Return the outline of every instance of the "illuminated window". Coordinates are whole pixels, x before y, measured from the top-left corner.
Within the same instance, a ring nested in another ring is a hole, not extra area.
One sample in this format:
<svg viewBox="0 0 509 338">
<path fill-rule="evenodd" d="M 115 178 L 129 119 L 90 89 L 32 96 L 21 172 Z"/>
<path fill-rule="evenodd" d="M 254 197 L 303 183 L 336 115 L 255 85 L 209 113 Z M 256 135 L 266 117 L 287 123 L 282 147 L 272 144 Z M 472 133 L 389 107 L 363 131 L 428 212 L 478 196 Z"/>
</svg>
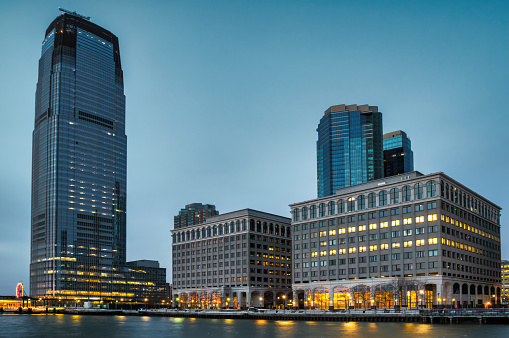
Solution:
<svg viewBox="0 0 509 338">
<path fill-rule="evenodd" d="M 336 230 L 329 230 L 329 235 L 336 235 Z"/>
<path fill-rule="evenodd" d="M 403 219 L 403 224 L 406 225 L 412 224 L 412 218 L 407 218 Z"/>
<path fill-rule="evenodd" d="M 412 247 L 412 241 L 405 241 L 404 244 L 405 249 L 407 247 Z"/>
<path fill-rule="evenodd" d="M 326 256 L 327 255 L 327 251 L 320 251 L 320 256 Z"/>
<path fill-rule="evenodd" d="M 428 216 L 428 222 L 431 221 L 436 221 L 437 219 L 437 214 L 431 214 L 429 215 Z"/>
<path fill-rule="evenodd" d="M 336 255 L 337 253 L 337 251 L 335 250 L 330 250 L 329 253 L 329 255 Z"/>
<path fill-rule="evenodd" d="M 341 228 L 339 229 L 338 230 L 338 234 L 345 234 L 346 233 L 346 229 L 345 228 Z"/>
<path fill-rule="evenodd" d="M 367 250 L 366 246 L 362 246 L 360 247 L 359 248 L 359 252 L 366 252 L 366 248 Z"/>
<path fill-rule="evenodd" d="M 327 241 L 321 241 L 320 244 L 320 246 L 326 246 L 327 245 Z"/>
<path fill-rule="evenodd" d="M 423 223 L 424 221 L 424 216 L 420 216 L 416 217 L 416 223 Z"/>
<path fill-rule="evenodd" d="M 387 250 L 389 247 L 387 243 L 383 244 L 381 244 L 380 247 L 381 250 Z"/>
<path fill-rule="evenodd" d="M 385 222 L 381 222 L 380 224 L 380 228 L 387 228 L 388 226 L 388 222 L 387 221 Z"/>
<path fill-rule="evenodd" d="M 348 232 L 351 233 L 356 231 L 356 227 L 348 227 Z"/>
<path fill-rule="evenodd" d="M 397 243 L 392 243 L 392 248 L 400 248 L 400 243 L 399 242 Z"/>
<path fill-rule="evenodd" d="M 391 226 L 399 226 L 400 224 L 400 220 L 395 220 L 391 221 Z"/>
<path fill-rule="evenodd" d="M 437 244 L 438 242 L 437 238 L 429 238 L 428 240 L 428 244 Z"/>
<path fill-rule="evenodd" d="M 362 225 L 358 227 L 358 231 L 365 231 L 366 229 L 366 225 Z"/>
<path fill-rule="evenodd" d="M 416 240 L 416 246 L 422 246 L 426 243 L 424 243 L 424 239 L 418 239 L 420 240 Z"/>
<path fill-rule="evenodd" d="M 351 247 L 350 249 L 349 247 L 349 253 L 355 253 L 356 252 L 356 248 L 355 247 Z"/>
<path fill-rule="evenodd" d="M 338 252 L 338 254 L 346 254 L 346 250 L 344 247 L 343 249 L 339 249 Z"/>
<path fill-rule="evenodd" d="M 377 224 L 375 223 L 371 223 L 373 224 L 369 224 L 369 228 L 370 230 L 374 230 L 377 229 Z"/>
<path fill-rule="evenodd" d="M 327 232 L 325 231 L 321 231 L 319 235 L 321 237 L 327 236 Z"/>
<path fill-rule="evenodd" d="M 370 251 L 377 251 L 377 245 L 371 245 L 369 248 Z"/>
<path fill-rule="evenodd" d="M 318 257 L 318 252 L 312 252 L 311 255 L 311 257 Z"/>
</svg>

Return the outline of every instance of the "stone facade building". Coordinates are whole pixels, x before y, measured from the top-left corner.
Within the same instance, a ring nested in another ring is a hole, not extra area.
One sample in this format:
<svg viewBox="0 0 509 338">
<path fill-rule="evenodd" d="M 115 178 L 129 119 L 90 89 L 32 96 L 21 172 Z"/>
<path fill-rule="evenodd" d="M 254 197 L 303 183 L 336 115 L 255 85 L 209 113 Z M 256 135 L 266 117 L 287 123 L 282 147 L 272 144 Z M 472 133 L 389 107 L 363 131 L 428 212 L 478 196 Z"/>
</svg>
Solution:
<svg viewBox="0 0 509 338">
<path fill-rule="evenodd" d="M 424 175 L 418 172 L 385 178 L 337 190 L 335 195 L 303 202 L 292 204 L 293 246 L 293 281 L 294 305 L 303 308 L 327 308 L 334 309 L 378 307 L 383 308 L 427 306 L 476 307 L 500 304 L 501 288 L 500 259 L 500 214 L 501 208 L 443 173 Z"/>
<path fill-rule="evenodd" d="M 172 230 L 173 292 L 173 304 L 181 308 L 215 308 L 280 307 L 291 302 L 291 219 L 250 209 L 245 209 L 208 218 L 205 223 L 184 228 Z"/>
</svg>

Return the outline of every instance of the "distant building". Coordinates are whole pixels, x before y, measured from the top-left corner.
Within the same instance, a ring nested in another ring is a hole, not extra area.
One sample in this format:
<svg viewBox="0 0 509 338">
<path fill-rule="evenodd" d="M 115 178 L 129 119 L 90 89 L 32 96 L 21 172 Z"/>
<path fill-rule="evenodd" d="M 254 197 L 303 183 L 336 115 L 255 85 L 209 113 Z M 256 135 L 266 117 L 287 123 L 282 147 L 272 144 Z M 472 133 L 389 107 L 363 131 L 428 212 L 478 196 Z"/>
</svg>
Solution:
<svg viewBox="0 0 509 338">
<path fill-rule="evenodd" d="M 414 170 L 413 152 L 411 149 L 411 142 L 407 135 L 404 131 L 399 130 L 394 132 L 387 133 L 383 135 L 383 148 L 384 170 L 384 176 L 387 177 L 415 171 Z"/>
<path fill-rule="evenodd" d="M 252 306 L 261 307 L 280 307 L 291 302 L 291 260 L 292 262 L 290 219 L 275 215 L 250 209 L 244 209 L 208 218 L 206 222 L 186 228 L 172 230 L 172 240 L 173 283 L 172 288 L 173 304 L 181 308 L 244 308 Z"/>
<path fill-rule="evenodd" d="M 502 260 L 501 263 L 501 268 L 502 288 L 502 304 L 507 305 L 509 304 L 509 261 L 507 260 Z"/>
<path fill-rule="evenodd" d="M 437 306 L 480 307 L 501 305 L 501 281 L 500 260 L 501 252 L 500 229 L 500 207 L 443 173 L 423 175 L 417 171 L 400 176 L 393 176 L 337 190 L 336 195 L 292 204 L 293 246 L 293 281 L 294 303 L 301 308 L 343 309 L 350 308 L 388 308 L 425 306 L 429 308 Z"/>
<path fill-rule="evenodd" d="M 382 124 L 382 115 L 378 110 L 378 106 L 358 105 L 342 105 L 330 106 L 325 112 L 318 125 L 317 158 L 317 189 L 319 198 L 333 195 L 337 189 L 370 181 L 383 177 Z"/>
<path fill-rule="evenodd" d="M 195 225 L 204 223 L 208 217 L 219 215 L 219 213 L 216 209 L 215 205 L 207 204 L 195 203 L 186 205 L 183 209 L 180 210 L 178 215 L 174 217 L 174 229 L 179 229 L 184 228 Z"/>
</svg>

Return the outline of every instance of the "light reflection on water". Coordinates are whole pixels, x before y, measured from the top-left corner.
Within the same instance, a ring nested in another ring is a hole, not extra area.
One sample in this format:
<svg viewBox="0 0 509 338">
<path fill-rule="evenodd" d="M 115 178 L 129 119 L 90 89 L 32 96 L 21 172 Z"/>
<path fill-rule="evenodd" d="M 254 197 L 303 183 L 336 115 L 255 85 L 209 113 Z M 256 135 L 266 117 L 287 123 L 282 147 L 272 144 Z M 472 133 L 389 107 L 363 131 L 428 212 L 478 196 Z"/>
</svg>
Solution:
<svg viewBox="0 0 509 338">
<path fill-rule="evenodd" d="M 136 316 L 99 316 L 55 315 L 49 314 L 36 316 L 26 315 L 0 315 L 0 337 L 39 337 L 43 336 L 60 337 L 92 337 L 96 336 L 135 337 L 146 336 L 167 337 L 223 337 L 235 336 L 244 338 L 275 337 L 281 338 L 300 337 L 312 338 L 317 337 L 336 337 L 344 335 L 348 337 L 385 337 L 389 338 L 404 337 L 476 337 L 480 336 L 509 337 L 509 325 L 449 324 L 387 323 L 302 321 L 280 320 L 276 321 L 268 320 L 250 320 L 183 318 Z"/>
</svg>

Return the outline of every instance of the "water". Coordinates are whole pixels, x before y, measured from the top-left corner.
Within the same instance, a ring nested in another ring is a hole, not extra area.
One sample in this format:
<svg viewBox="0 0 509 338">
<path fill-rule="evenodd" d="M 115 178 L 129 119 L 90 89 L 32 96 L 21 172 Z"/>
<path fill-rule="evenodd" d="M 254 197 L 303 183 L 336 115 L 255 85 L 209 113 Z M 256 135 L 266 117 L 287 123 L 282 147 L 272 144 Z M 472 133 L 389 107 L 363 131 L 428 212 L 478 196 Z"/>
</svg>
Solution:
<svg viewBox="0 0 509 338">
<path fill-rule="evenodd" d="M 0 319 L 0 337 L 183 337 L 189 338 L 198 337 L 240 337 L 244 338 L 257 337 L 305 337 L 309 338 L 322 337 L 337 337 L 343 335 L 347 337 L 468 337 L 509 337 L 509 325 L 451 324 L 382 323 L 286 321 L 214 319 L 120 316 L 87 316 L 51 314 L 29 315 L 1 314 Z"/>
</svg>

